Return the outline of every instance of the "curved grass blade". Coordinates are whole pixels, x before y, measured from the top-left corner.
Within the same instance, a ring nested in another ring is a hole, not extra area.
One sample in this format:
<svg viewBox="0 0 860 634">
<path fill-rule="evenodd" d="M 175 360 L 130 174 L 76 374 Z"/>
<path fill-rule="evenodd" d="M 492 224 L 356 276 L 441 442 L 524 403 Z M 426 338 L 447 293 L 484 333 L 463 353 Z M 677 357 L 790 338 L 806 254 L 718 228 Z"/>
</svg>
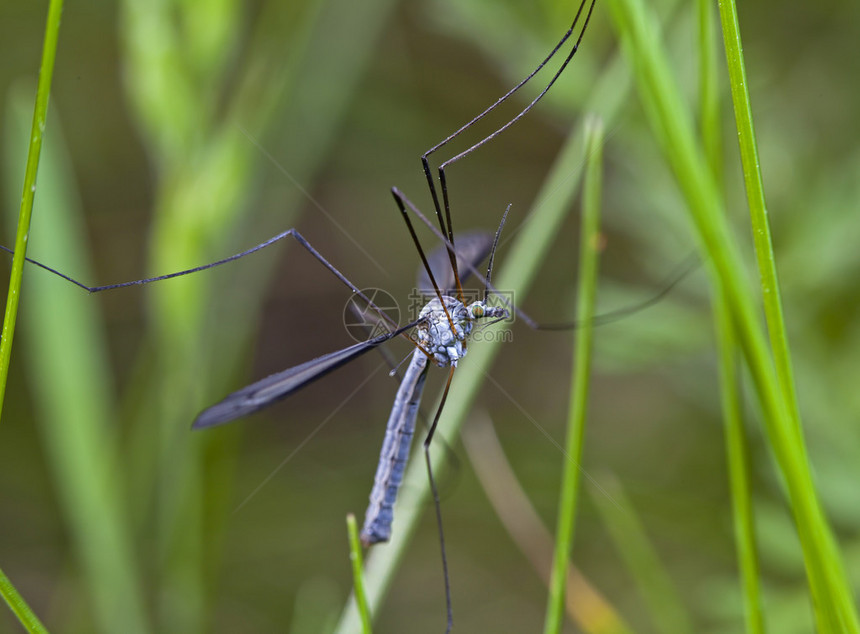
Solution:
<svg viewBox="0 0 860 634">
<path fill-rule="evenodd" d="M 47 111 L 56 54 L 63 0 L 51 0 L 49 6 L 35 106 L 34 106 L 23 185 L 23 190 L 18 217 L 15 247 L 0 342 L 0 414 L 4 400 L 17 315 L 32 212 L 36 189 L 36 182 L 43 139 L 47 124 Z"/>
<path fill-rule="evenodd" d="M 581 226 L 576 321 L 582 325 L 576 332 L 574 339 L 574 364 L 571 385 L 570 401 L 561 490 L 559 499 L 555 546 L 544 630 L 545 634 L 557 634 L 562 629 L 568 566 L 573 544 L 576 507 L 579 495 L 579 486 L 591 369 L 591 359 L 593 347 L 593 327 L 592 318 L 595 312 L 601 203 L 603 126 L 599 118 L 592 116 L 585 121 L 585 155 L 586 167 L 583 190 L 583 209 Z"/>
<path fill-rule="evenodd" d="M 740 152 L 761 286 L 764 310 L 776 373 L 787 404 L 800 432 L 800 420 L 787 335 L 782 308 L 781 296 L 776 267 L 771 233 L 768 219 L 753 119 L 736 6 L 734 0 L 719 0 L 719 6 L 724 42 Z"/>
<path fill-rule="evenodd" d="M 109 368 L 105 331 L 93 299 L 64 280 L 33 270 L 28 278 L 28 300 L 22 307 L 25 318 L 22 328 L 25 356 L 34 391 L 36 412 L 58 496 L 86 588 L 94 604 L 98 631 L 149 632 L 138 567 L 133 554 L 132 538 L 125 512 L 125 473 L 119 469 L 116 409 L 112 393 L 113 376 Z M 32 228 L 33 254 L 63 254 L 62 267 L 91 277 L 87 270 L 86 241 L 71 175 L 71 164 L 65 153 L 59 120 L 51 119 L 52 135 L 45 145 L 41 170 L 42 182 Z M 19 132 L 7 138 L 9 154 L 26 144 L 25 105 L 32 91 L 22 86 L 12 99 L 6 130 Z"/>
<path fill-rule="evenodd" d="M 364 587 L 364 583 L 362 567 L 362 554 L 356 519 L 353 514 L 347 514 L 347 520 L 348 538 L 349 543 L 350 559 L 352 566 L 355 599 L 357 603 L 359 613 L 361 617 L 361 630 L 362 634 L 371 634 L 372 630 L 370 614 L 368 608 Z"/>
<path fill-rule="evenodd" d="M 0 415 L 5 396 L 24 267 L 32 211 L 42 142 L 47 120 L 47 109 L 52 81 L 63 2 L 59 0 L 50 0 L 35 106 L 33 112 L 31 131 L 19 211 L 13 262 L 8 290 L 0 343 Z M 33 632 L 45 629 L 5 575 L 1 573 L 0 592 L 23 626 Z"/>
<path fill-rule="evenodd" d="M 655 133 L 684 195 L 700 247 L 706 253 L 714 285 L 725 293 L 764 416 L 765 430 L 785 481 L 804 555 L 810 589 L 819 623 L 827 631 L 860 631 L 850 588 L 832 530 L 824 513 L 812 476 L 807 453 L 794 406 L 774 366 L 752 293 L 747 281 L 739 247 L 728 226 L 721 199 L 702 153 L 694 137 L 691 119 L 672 75 L 653 17 L 638 0 L 610 0 L 613 17 L 639 81 L 639 92 Z"/>
<path fill-rule="evenodd" d="M 752 487 L 750 473 L 750 454 L 744 425 L 738 373 L 738 343 L 727 300 L 722 292 L 714 297 L 714 311 L 719 359 L 721 406 L 725 429 L 727 460 L 731 493 L 735 540 L 746 620 L 746 631 L 750 634 L 764 634 L 764 628 L 758 558 L 752 502 Z M 699 0 L 697 7 L 699 26 L 700 89 L 699 93 L 700 121 L 704 151 L 715 181 L 722 188 L 722 133 L 717 65 L 718 54 L 715 35 L 716 27 L 713 8 L 708 0 Z"/>
<path fill-rule="evenodd" d="M 732 501 L 733 520 L 738 563 L 740 571 L 746 621 L 746 632 L 750 634 L 763 634 L 765 630 L 759 574 L 758 554 L 755 539 L 755 528 L 752 501 L 749 448 L 743 421 L 737 371 L 737 341 L 726 301 L 722 296 L 715 299 L 715 317 L 720 357 L 720 376 L 723 414 L 725 428 L 727 459 Z"/>
<path fill-rule="evenodd" d="M 0 570 L 0 592 L 10 609 L 15 615 L 20 623 L 26 630 L 32 634 L 47 634 L 48 630 L 44 626 L 2 570 Z"/>
</svg>

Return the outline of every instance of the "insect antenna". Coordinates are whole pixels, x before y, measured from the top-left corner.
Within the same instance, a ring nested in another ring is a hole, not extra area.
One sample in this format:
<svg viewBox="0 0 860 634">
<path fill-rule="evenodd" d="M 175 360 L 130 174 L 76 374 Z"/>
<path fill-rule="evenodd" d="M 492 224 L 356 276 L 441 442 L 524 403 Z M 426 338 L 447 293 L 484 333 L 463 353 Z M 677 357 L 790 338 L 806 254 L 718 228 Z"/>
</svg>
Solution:
<svg viewBox="0 0 860 634">
<path fill-rule="evenodd" d="M 495 254 L 498 246 L 502 230 L 506 222 L 507 217 L 512 205 L 509 203 L 504 212 L 498 228 L 495 234 L 489 256 L 487 272 L 485 280 L 486 281 L 484 293 L 484 302 L 488 300 L 489 287 L 490 286 Z"/>
</svg>

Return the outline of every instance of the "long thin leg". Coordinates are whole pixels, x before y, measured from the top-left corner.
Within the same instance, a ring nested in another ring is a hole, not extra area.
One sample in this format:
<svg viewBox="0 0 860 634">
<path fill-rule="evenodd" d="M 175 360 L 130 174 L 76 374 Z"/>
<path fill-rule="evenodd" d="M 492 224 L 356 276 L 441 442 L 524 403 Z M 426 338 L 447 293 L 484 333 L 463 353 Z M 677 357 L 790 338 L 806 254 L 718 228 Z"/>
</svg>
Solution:
<svg viewBox="0 0 860 634">
<path fill-rule="evenodd" d="M 581 16 L 587 0 L 583 0 L 580 5 L 570 27 L 551 51 L 530 74 L 485 110 L 422 155 L 422 166 L 427 180 L 438 221 L 443 233 L 447 234 L 448 241 L 453 244 L 454 240 L 445 170 L 447 166 L 463 158 L 490 141 L 510 127 L 529 112 L 543 97 L 554 84 L 577 52 L 589 22 L 596 0 L 592 0 L 576 42 L 552 78 L 539 94 L 522 110 L 505 124 L 467 149 L 442 163 L 438 169 L 443 198 L 444 212 L 444 220 L 434 180 L 430 171 L 429 157 L 494 110 L 518 91 L 538 73 L 556 54 L 574 32 Z M 452 249 L 449 249 L 449 255 L 456 279 L 458 279 L 456 258 Z M 458 287 L 461 300 L 463 290 Z"/>
<path fill-rule="evenodd" d="M 427 260 L 426 256 L 404 206 L 404 200 L 408 201 L 396 187 L 393 187 L 391 191 L 394 198 L 404 220 L 426 271 L 442 308 L 451 327 L 452 332 L 456 332 L 456 328 L 443 298 L 442 293 L 431 268 Z M 454 272 L 458 286 L 459 282 L 456 271 L 456 255 L 455 257 Z M 453 254 L 453 243 L 448 242 L 449 252 Z M 460 296 L 462 299 L 462 289 L 460 289 Z"/>
<path fill-rule="evenodd" d="M 438 407 L 429 431 L 423 445 L 429 481 L 433 498 L 438 530 L 440 538 L 440 544 L 446 600 L 447 621 L 446 634 L 452 630 L 453 617 L 450 582 L 441 511 L 441 506 L 436 483 L 433 474 L 429 450 L 440 416 L 448 395 L 454 372 L 456 366 L 451 366 L 444 390 Z"/>
<path fill-rule="evenodd" d="M 212 268 L 228 263 L 261 250 L 286 237 L 293 234 L 294 229 L 290 229 L 275 236 L 251 248 L 218 261 L 192 268 L 168 274 L 125 282 L 99 286 L 89 286 L 55 269 L 30 258 L 25 257 L 26 261 L 66 280 L 90 293 L 97 293 L 103 291 L 150 283 L 182 276 Z M 0 245 L 0 250 L 13 254 L 14 250 Z"/>
<path fill-rule="evenodd" d="M 292 237 L 348 288 L 354 293 L 360 297 L 388 323 L 392 329 L 396 329 L 398 325 L 391 317 L 375 304 L 356 286 L 324 257 L 295 229 L 291 228 L 251 248 L 223 259 L 203 265 L 168 274 L 131 281 L 100 286 L 89 286 L 55 269 L 30 258 L 26 258 L 26 261 L 54 274 L 91 293 L 151 283 L 170 279 L 202 271 L 223 265 L 259 251 L 287 237 Z M 12 254 L 12 250 L 0 245 L 0 250 Z M 408 334 L 404 333 L 404 337 L 413 343 Z"/>
<path fill-rule="evenodd" d="M 454 132 L 425 152 L 422 156 L 422 161 L 426 166 L 424 171 L 435 197 L 435 188 L 432 184 L 432 178 L 429 167 L 429 157 L 482 119 L 506 101 L 534 77 L 551 60 L 572 34 L 580 17 L 585 4 L 587 0 L 583 0 L 580 5 L 570 27 L 551 51 L 538 65 L 531 73 L 490 106 Z M 577 51 L 592 12 L 596 0 L 592 0 L 584 25 L 576 44 L 565 60 L 562 66 L 552 79 L 550 83 L 533 102 L 528 105 L 516 118 L 520 118 L 534 106 L 558 78 Z M 462 154 L 467 154 L 480 145 L 497 135 L 511 124 L 507 124 Z"/>
</svg>

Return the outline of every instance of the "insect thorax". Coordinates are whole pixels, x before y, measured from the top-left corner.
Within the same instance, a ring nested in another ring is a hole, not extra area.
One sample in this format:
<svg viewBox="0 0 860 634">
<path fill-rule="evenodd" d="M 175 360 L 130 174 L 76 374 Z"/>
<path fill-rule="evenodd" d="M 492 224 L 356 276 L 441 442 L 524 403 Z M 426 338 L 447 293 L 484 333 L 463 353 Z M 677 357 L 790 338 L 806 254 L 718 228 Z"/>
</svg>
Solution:
<svg viewBox="0 0 860 634">
<path fill-rule="evenodd" d="M 431 359 L 435 364 L 443 367 L 451 365 L 455 366 L 467 354 L 467 339 L 477 319 L 491 317 L 507 317 L 507 310 L 486 306 L 483 301 L 476 301 L 467 306 L 455 298 L 443 295 L 445 310 L 438 297 L 434 298 L 424 306 L 419 315 L 423 321 L 417 327 L 418 342 L 422 348 L 431 354 Z"/>
</svg>

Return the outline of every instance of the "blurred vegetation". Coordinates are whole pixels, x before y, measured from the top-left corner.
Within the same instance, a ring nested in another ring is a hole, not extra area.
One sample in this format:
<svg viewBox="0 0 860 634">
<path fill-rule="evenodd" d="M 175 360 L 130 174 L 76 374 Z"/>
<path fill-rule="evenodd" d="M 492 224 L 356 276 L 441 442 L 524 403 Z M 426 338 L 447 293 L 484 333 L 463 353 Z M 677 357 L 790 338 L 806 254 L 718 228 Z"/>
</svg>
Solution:
<svg viewBox="0 0 860 634">
<path fill-rule="evenodd" d="M 191 435 L 189 423 L 200 409 L 253 379 L 351 343 L 340 322 L 347 291 L 292 242 L 203 275 L 93 296 L 33 268 L 25 273 L 21 316 L 0 435 L 0 565 L 50 629 L 65 632 L 326 631 L 333 626 L 352 586 L 343 516 L 363 510 L 395 384 L 367 357 L 250 421 Z M 406 299 L 418 262 L 387 190 L 396 184 L 427 212 L 431 207 L 418 157 L 524 77 L 555 43 L 571 20 L 572 3 L 464 0 L 257 3 L 173 1 L 145 6 L 130 2 L 65 7 L 29 255 L 93 285 L 173 271 L 224 257 L 293 225 L 353 281 Z M 802 418 L 817 485 L 854 584 L 860 583 L 856 361 L 860 352 L 858 261 L 860 57 L 855 54 L 860 9 L 854 4 L 757 3 L 744 5 L 739 18 Z M 697 632 L 742 631 L 744 622 L 723 436 L 716 344 L 706 275 L 698 271 L 656 307 L 597 330 L 583 468 L 617 496 L 646 537 L 663 596 Z M 695 246 L 680 192 L 619 47 L 608 4 L 599 1 L 582 49 L 543 104 L 504 135 L 449 171 L 455 228 L 494 228 L 507 203 L 513 203 L 507 235 L 516 235 L 561 146 L 590 110 L 607 121 L 598 313 L 648 297 Z M 494 514 L 456 441 L 451 441 L 442 503 L 457 631 L 537 631 L 544 615 L 546 590 Z M 570 335 L 532 332 L 520 324 L 498 355 L 474 408 L 488 411 L 514 470 L 546 525 L 554 525 L 563 455 L 529 420 L 562 443 L 570 380 Z M 766 624 L 772 632 L 809 632 L 813 623 L 800 547 L 754 399 L 743 406 Z M 4 244 L 11 243 L 45 14 L 43 8 L 7 2 L 0 7 L 3 174 Z M 578 508 L 574 563 L 635 631 L 651 631 L 653 595 L 640 593 L 642 575 L 606 517 L 619 510 L 585 498 Z M 440 631 L 445 617 L 435 521 L 425 512 L 376 619 L 378 631 Z M 573 315 L 579 219 L 571 209 L 530 292 L 516 300 L 539 320 L 558 321 Z M 655 1 L 673 71 L 692 112 L 699 112 L 698 18 L 695 3 Z M 754 256 L 722 50 L 717 56 L 722 151 L 723 195 L 754 280 Z M 468 137 L 474 142 L 536 94 L 536 87 Z M 331 411 L 372 372 L 377 374 L 340 409 Z M 0 631 L 19 631 L 10 613 L 2 613 Z"/>
</svg>

